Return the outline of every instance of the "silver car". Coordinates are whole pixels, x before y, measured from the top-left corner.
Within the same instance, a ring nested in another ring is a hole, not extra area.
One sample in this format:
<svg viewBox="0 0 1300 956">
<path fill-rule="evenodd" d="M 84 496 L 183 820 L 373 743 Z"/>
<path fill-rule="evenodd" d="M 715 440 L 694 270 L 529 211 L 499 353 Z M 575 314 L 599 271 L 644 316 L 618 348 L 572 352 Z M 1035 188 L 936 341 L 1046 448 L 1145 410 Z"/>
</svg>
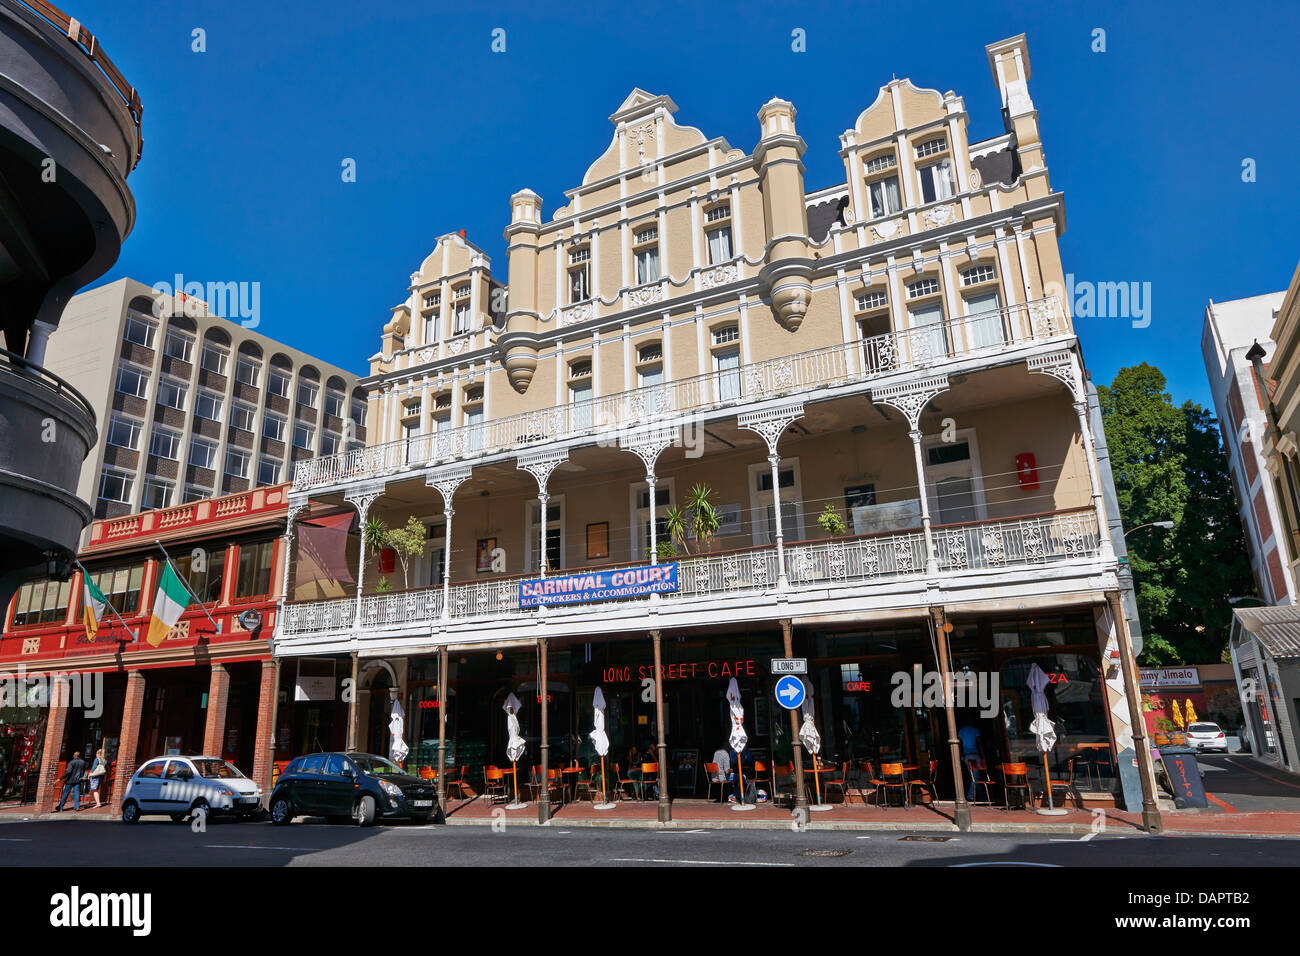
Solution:
<svg viewBox="0 0 1300 956">
<path fill-rule="evenodd" d="M 167 815 L 175 822 L 181 822 L 188 816 L 199 814 L 236 816 L 245 819 L 259 818 L 263 813 L 261 788 L 231 764 L 221 758 L 201 756 L 170 756 L 151 759 L 142 764 L 129 781 L 121 802 L 122 821 L 128 824 L 137 823 L 143 815 Z"/>
<path fill-rule="evenodd" d="M 1206 751 L 1228 752 L 1228 745 L 1225 733 L 1217 724 L 1210 722 L 1194 722 L 1188 726 L 1186 734 L 1188 745 L 1194 748 L 1199 752 Z"/>
</svg>

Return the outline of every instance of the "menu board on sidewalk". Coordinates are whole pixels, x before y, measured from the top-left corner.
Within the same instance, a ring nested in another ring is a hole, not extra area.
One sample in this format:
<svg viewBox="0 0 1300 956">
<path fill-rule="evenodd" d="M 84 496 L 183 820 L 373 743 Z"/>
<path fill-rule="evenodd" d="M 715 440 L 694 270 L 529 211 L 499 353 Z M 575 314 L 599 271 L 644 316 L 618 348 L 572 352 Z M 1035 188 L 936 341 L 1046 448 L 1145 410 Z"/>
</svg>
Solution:
<svg viewBox="0 0 1300 956">
<path fill-rule="evenodd" d="M 671 760 L 673 792 L 677 795 L 694 794 L 696 790 L 698 759 L 698 751 L 693 749 L 673 750 Z"/>
</svg>

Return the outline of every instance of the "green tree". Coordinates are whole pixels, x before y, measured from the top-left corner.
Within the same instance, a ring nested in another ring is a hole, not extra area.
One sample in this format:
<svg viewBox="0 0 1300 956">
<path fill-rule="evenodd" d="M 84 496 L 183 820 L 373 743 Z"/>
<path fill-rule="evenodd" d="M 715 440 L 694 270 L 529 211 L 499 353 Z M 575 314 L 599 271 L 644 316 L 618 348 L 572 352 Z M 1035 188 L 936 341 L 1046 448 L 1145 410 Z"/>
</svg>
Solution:
<svg viewBox="0 0 1300 956">
<path fill-rule="evenodd" d="M 1119 370 L 1111 386 L 1098 388 L 1118 501 L 1125 529 L 1157 521 L 1174 521 L 1174 529 L 1147 528 L 1127 540 L 1144 635 L 1143 663 L 1149 665 L 1218 662 L 1226 645 L 1231 618 L 1228 596 L 1255 593 L 1220 437 L 1212 413 L 1190 401 L 1176 408 L 1167 392 L 1165 375 L 1147 363 Z"/>
</svg>

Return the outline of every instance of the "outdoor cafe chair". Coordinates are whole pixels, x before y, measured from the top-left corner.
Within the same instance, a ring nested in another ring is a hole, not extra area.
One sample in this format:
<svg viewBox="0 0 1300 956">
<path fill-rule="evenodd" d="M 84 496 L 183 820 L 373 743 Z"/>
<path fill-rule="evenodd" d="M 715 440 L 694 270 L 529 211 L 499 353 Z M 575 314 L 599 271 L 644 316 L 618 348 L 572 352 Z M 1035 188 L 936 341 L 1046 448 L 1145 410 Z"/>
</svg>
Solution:
<svg viewBox="0 0 1300 956">
<path fill-rule="evenodd" d="M 418 768 L 418 776 L 422 779 L 428 781 L 434 781 L 436 778 L 436 774 L 431 766 L 423 765 Z"/>
<path fill-rule="evenodd" d="M 1029 778 L 1027 765 L 1022 762 L 1017 763 L 1003 763 L 1000 768 L 1003 776 L 1004 802 L 1004 809 L 1009 810 L 1010 794 L 1013 790 L 1021 796 L 1021 809 L 1029 809 L 1032 804 L 1032 790 Z"/>
<path fill-rule="evenodd" d="M 451 788 L 456 788 L 459 799 L 467 799 L 474 796 L 473 790 L 469 785 L 468 779 L 470 771 L 469 766 L 461 766 L 456 776 L 449 776 L 444 785 L 445 790 L 450 797 Z"/>
<path fill-rule="evenodd" d="M 505 803 L 509 799 L 505 782 L 505 775 L 503 771 L 494 766 L 488 766 L 484 768 L 485 792 L 491 804 L 498 802 Z"/>
<path fill-rule="evenodd" d="M 580 802 L 585 794 L 595 801 L 593 782 L 596 778 L 594 767 L 588 767 L 584 772 L 577 774 L 573 784 L 574 790 L 574 802 Z"/>
<path fill-rule="evenodd" d="M 824 799 L 829 802 L 831 788 L 837 788 L 841 795 L 841 802 L 847 802 L 847 779 L 850 773 L 851 764 L 846 760 L 837 771 L 833 766 L 823 778 L 822 787 Z"/>
<path fill-rule="evenodd" d="M 706 792 L 706 800 L 711 800 L 711 792 L 714 787 L 719 788 L 719 802 L 722 803 L 725 793 L 725 779 L 720 775 L 717 763 L 706 763 L 704 766 L 706 774 L 706 780 L 708 788 Z"/>
<path fill-rule="evenodd" d="M 858 768 L 851 785 L 845 794 L 845 803 L 849 802 L 850 796 L 856 794 L 865 806 L 869 805 L 869 797 L 880 794 L 880 790 L 876 783 L 875 775 L 870 761 L 858 761 Z"/>
<path fill-rule="evenodd" d="M 1062 800 L 1054 805 L 1059 808 L 1064 807 L 1070 796 L 1074 795 L 1077 809 L 1083 809 L 1082 799 L 1075 786 L 1075 766 L 1073 761 L 1067 761 L 1069 772 L 1067 779 L 1052 779 L 1049 774 L 1046 784 L 1054 801 L 1058 790 L 1062 792 Z M 1040 807 L 1048 802 L 1048 789 L 1039 788 Z"/>
<path fill-rule="evenodd" d="M 658 763 L 641 763 L 641 775 L 639 791 L 641 800 L 648 799 L 645 795 L 647 790 L 654 790 L 657 799 L 658 779 Z"/>
<path fill-rule="evenodd" d="M 928 765 L 928 772 L 924 778 L 913 779 L 908 781 L 909 789 L 909 801 L 915 806 L 917 802 L 916 795 L 918 790 L 923 793 L 929 793 L 932 804 L 937 798 L 935 783 L 939 761 L 931 758 Z"/>
<path fill-rule="evenodd" d="M 540 791 L 542 786 L 540 765 L 533 765 L 530 769 L 527 785 L 530 791 L 533 801 L 540 800 Z"/>
<path fill-rule="evenodd" d="M 630 776 L 624 777 L 619 763 L 615 762 L 614 767 L 615 778 L 617 783 L 619 799 L 637 799 L 640 785 L 640 779 Z"/>
<path fill-rule="evenodd" d="M 793 803 L 795 792 L 793 769 L 773 763 L 771 770 L 771 783 L 772 789 L 771 798 L 774 802 L 788 794 Z"/>
<path fill-rule="evenodd" d="M 871 781 L 880 793 L 878 805 L 888 807 L 889 794 L 891 790 L 897 790 L 902 798 L 902 807 L 908 808 L 908 786 L 902 762 L 880 764 L 880 777 Z"/>
</svg>

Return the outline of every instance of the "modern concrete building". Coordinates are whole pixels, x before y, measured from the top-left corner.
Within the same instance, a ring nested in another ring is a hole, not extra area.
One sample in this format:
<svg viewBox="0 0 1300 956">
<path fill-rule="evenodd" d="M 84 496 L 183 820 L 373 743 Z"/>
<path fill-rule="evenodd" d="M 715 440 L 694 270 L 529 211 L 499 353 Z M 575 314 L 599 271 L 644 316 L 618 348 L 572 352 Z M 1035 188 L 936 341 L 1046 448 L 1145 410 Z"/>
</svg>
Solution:
<svg viewBox="0 0 1300 956">
<path fill-rule="evenodd" d="M 503 702 L 515 695 L 529 749 L 519 764 L 588 760 L 592 698 L 602 689 L 615 756 L 626 767 L 628 747 L 655 752 L 661 819 L 675 800 L 703 794 L 699 757 L 727 744 L 727 681 L 736 679 L 757 760 L 791 770 L 792 796 L 802 801 L 802 759 L 790 718 L 774 708 L 772 658 L 805 658 L 826 757 L 849 771 L 900 761 L 928 770 L 963 820 L 967 769 L 955 747 L 958 722 L 976 724 L 996 759 L 1043 765 L 1029 730 L 1032 665 L 1051 675 L 1048 693 L 1060 736 L 1051 777 L 1077 781 L 1086 801 L 1144 807 L 1155 818 L 1134 666 L 1084 367 L 1068 306 L 1047 292 L 1064 281 L 1057 240 L 1065 228 L 1064 197 L 1052 187 L 1029 85 L 1029 49 L 1022 35 L 985 48 L 1006 128 L 998 137 L 971 142 L 964 99 L 897 79 L 868 94 L 839 141 L 843 180 L 807 191 L 795 105 L 777 98 L 761 106 L 752 152 L 677 122 L 674 100 L 635 88 L 613 113 L 610 143 L 548 216 L 541 196 L 525 188 L 510 197 L 507 278 L 462 234 L 442 235 L 387 320 L 367 379 L 371 427 L 369 447 L 296 463 L 288 520 L 345 504 L 391 525 L 422 522 L 427 540 L 404 591 L 379 590 L 363 534 L 356 588 L 345 598 L 311 601 L 301 585 L 276 622 L 275 650 L 282 659 L 326 660 L 373 692 L 326 746 L 386 747 L 386 689 L 405 701 L 412 761 L 470 769 L 505 761 Z M 891 700 L 898 677 L 938 672 L 996 681 L 986 708 Z"/>
<path fill-rule="evenodd" d="M 1271 362 L 1276 348 L 1270 334 L 1284 297 L 1284 291 L 1237 300 L 1208 303 L 1205 312 L 1202 337 L 1202 350 L 1217 418 L 1220 424 L 1234 491 L 1236 495 L 1258 591 L 1267 605 L 1295 605 L 1297 595 L 1293 557 L 1297 552 L 1294 543 L 1286 540 L 1277 483 L 1267 469 L 1263 441 L 1267 423 L 1265 384 L 1257 379 L 1251 357 L 1259 349 L 1264 366 Z"/>
<path fill-rule="evenodd" d="M 1249 307 L 1255 328 L 1262 324 L 1261 309 L 1271 312 L 1271 330 L 1241 356 L 1250 366 L 1249 382 L 1241 390 L 1242 406 L 1259 408 L 1263 428 L 1241 428 L 1248 439 L 1258 434 L 1259 455 L 1238 437 L 1240 459 L 1249 464 L 1234 478 L 1239 496 L 1248 480 L 1255 519 L 1262 524 L 1262 501 L 1275 509 L 1274 549 L 1286 575 L 1269 576 L 1267 592 L 1261 582 L 1261 594 L 1270 594 L 1278 606 L 1236 610 L 1230 645 L 1253 751 L 1293 772 L 1300 772 L 1300 608 L 1294 603 L 1296 570 L 1300 560 L 1300 446 L 1296 437 L 1300 429 L 1300 269 L 1298 265 L 1284 294 L 1228 304 Z M 1273 580 L 1289 581 L 1291 601 L 1280 600 L 1281 589 Z M 1258 483 L 1246 470 L 1261 458 L 1263 467 Z"/>
<path fill-rule="evenodd" d="M 135 203 L 126 181 L 139 160 L 142 146 L 140 96 L 113 64 L 89 29 L 50 4 L 0 0 L 0 325 L 5 345 L 0 351 L 0 581 L 0 603 L 6 603 L 21 583 L 39 573 L 67 576 L 80 533 L 92 516 L 89 506 L 77 497 L 77 474 L 97 439 L 95 412 L 78 390 L 45 368 L 47 342 L 72 294 L 110 269 L 135 221 Z"/>
<path fill-rule="evenodd" d="M 79 385 L 103 425 L 99 442 L 86 459 L 77 484 L 77 495 L 93 503 L 96 518 L 110 518 L 285 482 L 295 461 L 341 452 L 365 444 L 367 407 L 356 376 L 209 311 L 209 304 L 193 295 L 161 293 L 135 280 L 123 279 L 74 296 L 48 346 L 48 367 Z"/>
</svg>

